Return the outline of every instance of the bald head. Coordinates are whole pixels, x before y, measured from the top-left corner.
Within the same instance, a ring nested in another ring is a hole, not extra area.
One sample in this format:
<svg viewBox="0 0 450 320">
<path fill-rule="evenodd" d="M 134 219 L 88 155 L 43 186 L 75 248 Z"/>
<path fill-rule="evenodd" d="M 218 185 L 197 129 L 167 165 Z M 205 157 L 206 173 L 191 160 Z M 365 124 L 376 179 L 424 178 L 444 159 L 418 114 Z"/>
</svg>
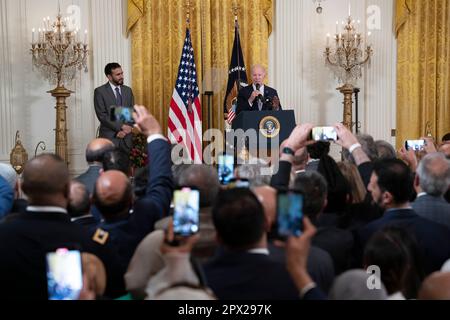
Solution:
<svg viewBox="0 0 450 320">
<path fill-rule="evenodd" d="M 425 279 L 419 292 L 418 297 L 421 300 L 450 300 L 450 272 L 435 272 Z"/>
<path fill-rule="evenodd" d="M 59 198 L 60 201 L 63 198 L 67 200 L 68 196 L 69 182 L 69 172 L 66 164 L 62 159 L 55 155 L 51 154 L 43 154 L 29 161 L 25 166 L 23 173 L 23 183 L 22 188 L 23 190 L 30 200 L 30 204 L 49 205 L 54 204 L 52 199 Z"/>
<path fill-rule="evenodd" d="M 119 215 L 124 215 L 128 213 L 132 200 L 132 190 L 130 182 L 128 178 L 123 172 L 112 170 L 103 173 L 97 180 L 94 192 L 94 202 L 97 207 L 105 218 L 117 217 Z"/>
<path fill-rule="evenodd" d="M 85 186 L 85 185 L 77 181 L 73 180 L 70 184 L 69 200 L 68 211 L 71 217 L 75 218 L 83 216 L 89 214 L 90 210 L 90 203 L 89 192 Z"/>
<path fill-rule="evenodd" d="M 114 150 L 115 147 L 112 141 L 103 138 L 99 138 L 94 140 L 89 143 L 86 149 L 86 161 L 89 163 L 99 162 L 100 164 L 103 160 L 104 154 L 109 151 Z"/>
</svg>

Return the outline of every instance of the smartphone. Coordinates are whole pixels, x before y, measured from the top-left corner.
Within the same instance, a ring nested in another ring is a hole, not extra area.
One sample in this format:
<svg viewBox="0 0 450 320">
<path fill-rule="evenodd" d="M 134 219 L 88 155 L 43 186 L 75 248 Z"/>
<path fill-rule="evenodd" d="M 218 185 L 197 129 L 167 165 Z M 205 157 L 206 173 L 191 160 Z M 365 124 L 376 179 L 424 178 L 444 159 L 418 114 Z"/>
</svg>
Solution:
<svg viewBox="0 0 450 320">
<path fill-rule="evenodd" d="M 199 230 L 199 218 L 200 198 L 200 194 L 199 190 L 194 189 L 185 187 L 174 191 L 174 214 L 173 219 L 174 235 L 178 236 L 187 237 L 197 233 Z"/>
<path fill-rule="evenodd" d="M 133 110 L 133 108 L 120 106 L 112 106 L 110 110 L 110 120 L 114 122 L 119 122 L 131 124 L 134 124 L 134 120 L 132 116 Z"/>
<path fill-rule="evenodd" d="M 316 141 L 337 141 L 338 138 L 336 130 L 334 127 L 314 127 L 312 131 L 312 135 L 311 139 L 315 140 Z"/>
<path fill-rule="evenodd" d="M 248 179 L 238 179 L 232 178 L 227 186 L 229 189 L 240 188 L 250 188 L 250 183 Z"/>
<path fill-rule="evenodd" d="M 48 300 L 77 300 L 81 291 L 83 285 L 82 274 L 82 264 L 80 251 L 64 249 L 59 249 L 55 252 L 46 253 L 47 271 Z"/>
<path fill-rule="evenodd" d="M 222 185 L 228 185 L 232 180 L 234 176 L 234 155 L 223 154 L 218 156 L 218 172 L 219 180 Z"/>
<path fill-rule="evenodd" d="M 303 195 L 297 192 L 289 191 L 285 192 L 283 191 L 278 192 L 277 201 L 277 238 L 284 240 L 291 236 L 300 236 L 303 231 Z"/>
<path fill-rule="evenodd" d="M 424 140 L 406 140 L 405 143 L 405 149 L 408 150 L 420 151 L 423 150 L 426 144 L 426 141 Z"/>
</svg>

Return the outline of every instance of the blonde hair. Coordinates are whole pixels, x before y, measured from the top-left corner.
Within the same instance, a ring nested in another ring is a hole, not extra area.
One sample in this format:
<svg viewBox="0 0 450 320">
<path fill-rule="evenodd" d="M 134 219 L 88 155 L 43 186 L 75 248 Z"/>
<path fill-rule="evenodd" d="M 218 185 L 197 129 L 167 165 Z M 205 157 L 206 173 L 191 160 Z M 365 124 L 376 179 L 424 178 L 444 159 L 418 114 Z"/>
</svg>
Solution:
<svg viewBox="0 0 450 320">
<path fill-rule="evenodd" d="M 342 162 L 338 162 L 338 166 L 341 172 L 349 183 L 351 188 L 352 203 L 360 203 L 364 201 L 367 192 L 365 186 L 357 168 L 355 165 L 347 161 Z"/>
</svg>

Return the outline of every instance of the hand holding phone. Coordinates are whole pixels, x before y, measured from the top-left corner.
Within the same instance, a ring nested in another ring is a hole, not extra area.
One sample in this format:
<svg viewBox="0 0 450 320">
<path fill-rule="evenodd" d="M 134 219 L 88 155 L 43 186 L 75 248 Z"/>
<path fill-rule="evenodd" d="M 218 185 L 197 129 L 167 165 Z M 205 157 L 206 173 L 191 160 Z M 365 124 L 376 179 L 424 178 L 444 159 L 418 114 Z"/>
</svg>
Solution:
<svg viewBox="0 0 450 320">
<path fill-rule="evenodd" d="M 118 106 L 112 106 L 110 110 L 110 120 L 114 122 L 119 122 L 133 125 L 135 123 L 132 115 L 133 111 L 133 109 L 128 107 Z"/>
<path fill-rule="evenodd" d="M 190 188 L 183 188 L 174 191 L 174 205 L 173 228 L 174 234 L 175 236 L 188 237 L 195 234 L 199 232 L 199 218 L 200 196 L 199 190 L 197 190 Z"/>
<path fill-rule="evenodd" d="M 336 130 L 334 127 L 329 126 L 327 127 L 317 127 L 313 128 L 312 132 L 312 136 L 311 138 L 316 141 L 337 141 L 338 138 Z"/>
<path fill-rule="evenodd" d="M 279 191 L 277 199 L 277 224 L 276 222 L 277 230 L 277 238 L 284 240 L 291 236 L 300 236 L 303 231 L 303 195 L 299 193 L 291 191 L 285 192 Z"/>
<path fill-rule="evenodd" d="M 46 254 L 47 266 L 47 274 L 48 300 L 76 300 L 79 296 L 83 286 L 82 266 L 81 255 L 79 251 L 70 251 L 67 249 L 59 249 L 55 252 L 51 252 Z"/>
<path fill-rule="evenodd" d="M 424 140 L 406 140 L 405 143 L 405 149 L 408 150 L 413 150 L 417 152 L 420 151 L 424 150 L 424 149 L 426 145 L 426 141 Z"/>
</svg>

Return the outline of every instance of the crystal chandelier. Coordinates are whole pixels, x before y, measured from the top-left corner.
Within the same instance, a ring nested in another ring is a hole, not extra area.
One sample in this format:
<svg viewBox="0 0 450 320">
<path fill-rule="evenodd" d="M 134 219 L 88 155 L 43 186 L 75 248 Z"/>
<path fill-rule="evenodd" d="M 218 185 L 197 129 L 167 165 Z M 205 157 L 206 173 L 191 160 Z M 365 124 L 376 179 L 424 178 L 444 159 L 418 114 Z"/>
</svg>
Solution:
<svg viewBox="0 0 450 320">
<path fill-rule="evenodd" d="M 46 79 L 51 83 L 61 87 L 72 82 L 75 79 L 77 70 L 83 70 L 88 71 L 87 66 L 88 49 L 87 40 L 87 29 L 84 34 L 84 43 L 81 42 L 79 30 L 68 30 L 67 27 L 68 18 L 63 18 L 60 12 L 59 12 L 54 23 L 50 25 L 50 17 L 44 18 L 44 28 L 38 30 L 38 38 L 35 42 L 35 29 L 32 30 L 32 48 L 31 50 L 33 66 L 37 68 L 43 76 Z"/>
</svg>

